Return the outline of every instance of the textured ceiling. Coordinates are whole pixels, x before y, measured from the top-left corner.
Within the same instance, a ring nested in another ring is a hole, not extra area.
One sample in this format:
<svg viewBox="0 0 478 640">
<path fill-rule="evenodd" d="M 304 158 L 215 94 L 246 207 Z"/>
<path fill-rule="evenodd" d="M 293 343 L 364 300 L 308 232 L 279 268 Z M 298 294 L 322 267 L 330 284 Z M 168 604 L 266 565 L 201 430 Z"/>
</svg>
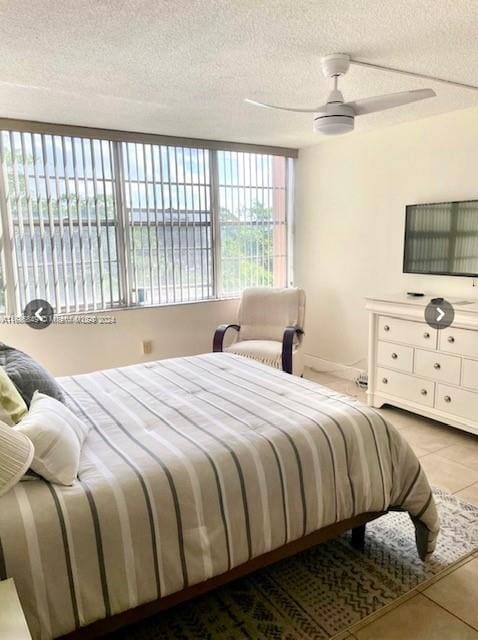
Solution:
<svg viewBox="0 0 478 640">
<path fill-rule="evenodd" d="M 309 115 L 265 111 L 243 103 L 244 96 L 285 105 L 314 106 L 325 101 L 329 85 L 320 72 L 319 56 L 338 51 L 378 64 L 390 65 L 478 85 L 478 0 L 34 0 L 22 1 L 0 0 L 0 116 L 206 138 L 300 147 L 320 141 L 320 135 L 312 133 Z M 467 90 L 353 66 L 340 85 L 347 100 L 431 85 L 439 96 L 420 103 L 356 119 L 357 130 L 386 126 L 439 113 L 478 105 L 478 91 Z"/>
</svg>

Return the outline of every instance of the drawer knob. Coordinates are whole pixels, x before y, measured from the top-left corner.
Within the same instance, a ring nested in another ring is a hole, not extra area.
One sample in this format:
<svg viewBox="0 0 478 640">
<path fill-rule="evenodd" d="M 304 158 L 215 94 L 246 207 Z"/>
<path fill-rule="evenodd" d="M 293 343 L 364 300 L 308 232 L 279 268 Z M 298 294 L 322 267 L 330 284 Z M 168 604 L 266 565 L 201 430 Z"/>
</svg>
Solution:
<svg viewBox="0 0 478 640">
<path fill-rule="evenodd" d="M 423 336 L 425 339 L 429 339 L 430 338 L 430 334 L 429 332 L 425 332 L 423 335 Z"/>
<path fill-rule="evenodd" d="M 398 354 L 394 352 L 391 355 L 392 359 L 396 359 L 398 358 Z"/>
<path fill-rule="evenodd" d="M 426 396 L 427 394 L 427 390 L 425 389 L 421 389 L 421 395 Z"/>
<path fill-rule="evenodd" d="M 391 331 L 390 330 L 390 326 L 388 325 L 384 325 L 384 327 L 383 327 L 385 332 Z"/>
<path fill-rule="evenodd" d="M 436 362 L 434 364 L 434 368 L 437 370 L 439 370 L 441 367 L 440 363 Z"/>
<path fill-rule="evenodd" d="M 448 338 L 448 342 L 450 343 L 454 343 L 455 342 L 455 338 L 453 336 L 449 336 Z"/>
<path fill-rule="evenodd" d="M 384 384 L 387 384 L 388 382 L 388 380 L 385 376 L 382 380 L 383 385 Z"/>
<path fill-rule="evenodd" d="M 452 402 L 451 401 L 451 397 L 449 395 L 445 395 L 447 396 L 444 396 L 444 401 L 448 403 Z"/>
</svg>

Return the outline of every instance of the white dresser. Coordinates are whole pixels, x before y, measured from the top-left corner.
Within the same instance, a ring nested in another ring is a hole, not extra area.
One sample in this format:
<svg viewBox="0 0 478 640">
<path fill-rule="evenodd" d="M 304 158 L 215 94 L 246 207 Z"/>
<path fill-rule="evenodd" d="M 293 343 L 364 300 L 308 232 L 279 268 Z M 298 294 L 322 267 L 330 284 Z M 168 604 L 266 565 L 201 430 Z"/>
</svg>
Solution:
<svg viewBox="0 0 478 640">
<path fill-rule="evenodd" d="M 393 297 L 367 298 L 366 308 L 369 312 L 369 341 L 368 404 L 374 407 L 390 404 L 432 418 L 473 433 L 478 434 L 478 303 L 466 304 L 463 298 L 446 298 L 455 309 L 455 320 L 449 328 L 438 330 L 431 328 L 424 320 L 425 308 L 431 297 L 411 298 L 405 295 L 398 295 Z"/>
</svg>

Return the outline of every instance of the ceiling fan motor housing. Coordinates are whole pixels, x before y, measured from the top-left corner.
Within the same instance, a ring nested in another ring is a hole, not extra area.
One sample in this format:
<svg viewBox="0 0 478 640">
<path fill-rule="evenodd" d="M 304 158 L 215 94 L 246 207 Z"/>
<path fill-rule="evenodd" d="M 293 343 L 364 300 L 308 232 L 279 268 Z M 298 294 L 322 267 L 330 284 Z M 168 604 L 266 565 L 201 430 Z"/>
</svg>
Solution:
<svg viewBox="0 0 478 640">
<path fill-rule="evenodd" d="M 327 135 L 338 135 L 348 133 L 354 129 L 354 112 L 352 108 L 346 105 L 338 103 L 328 103 L 323 110 L 314 113 L 313 126 L 313 131 Z"/>
<path fill-rule="evenodd" d="M 321 65 L 323 74 L 327 78 L 344 75 L 348 71 L 350 64 L 350 57 L 348 54 L 340 53 L 334 53 L 336 54 L 327 55 L 321 58 Z"/>
</svg>

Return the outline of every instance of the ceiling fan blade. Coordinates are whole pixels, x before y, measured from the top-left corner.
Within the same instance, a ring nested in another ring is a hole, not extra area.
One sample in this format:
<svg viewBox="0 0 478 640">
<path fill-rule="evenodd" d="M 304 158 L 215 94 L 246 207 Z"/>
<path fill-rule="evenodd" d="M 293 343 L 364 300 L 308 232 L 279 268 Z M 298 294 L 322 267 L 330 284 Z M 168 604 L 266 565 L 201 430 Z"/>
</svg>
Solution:
<svg viewBox="0 0 478 640">
<path fill-rule="evenodd" d="M 363 115 L 401 106 L 427 98 L 436 96 L 436 93 L 431 89 L 418 89 L 362 99 L 345 103 L 348 106 L 352 107 L 356 115 Z"/>
<path fill-rule="evenodd" d="M 273 105 L 259 102 L 251 99 L 246 98 L 244 101 L 251 105 L 256 106 L 263 108 L 275 110 L 279 110 L 291 112 L 312 113 L 316 112 L 318 108 L 300 109 L 302 108 L 292 108 L 280 106 Z"/>
</svg>

